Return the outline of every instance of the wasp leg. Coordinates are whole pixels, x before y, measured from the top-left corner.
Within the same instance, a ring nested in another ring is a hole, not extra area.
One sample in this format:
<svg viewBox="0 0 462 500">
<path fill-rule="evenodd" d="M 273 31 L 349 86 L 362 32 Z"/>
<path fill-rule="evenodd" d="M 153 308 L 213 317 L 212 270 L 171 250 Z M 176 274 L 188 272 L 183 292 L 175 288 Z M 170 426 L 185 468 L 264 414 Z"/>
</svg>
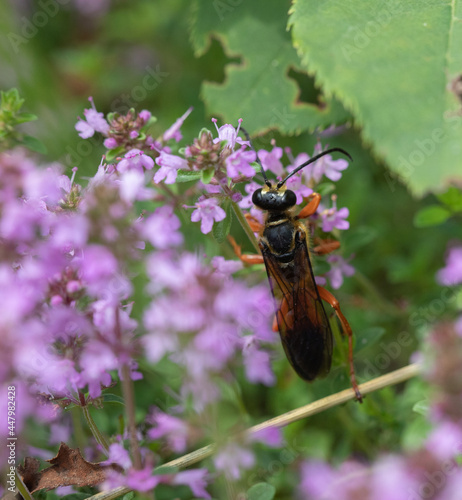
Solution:
<svg viewBox="0 0 462 500">
<path fill-rule="evenodd" d="M 237 257 L 243 262 L 249 264 L 260 264 L 264 263 L 263 256 L 256 254 L 242 254 L 241 247 L 237 244 L 235 240 L 232 236 L 228 236 L 228 239 L 232 246 Z"/>
<path fill-rule="evenodd" d="M 278 332 L 279 329 L 278 324 L 285 324 L 287 329 L 292 329 L 294 321 L 293 312 L 293 308 L 291 308 L 286 298 L 284 297 L 281 303 L 281 305 L 277 312 L 273 321 L 273 326 L 272 324 L 273 331 Z"/>
<path fill-rule="evenodd" d="M 312 250 L 313 253 L 317 255 L 324 255 L 332 252 L 340 248 L 340 242 L 332 239 L 320 240 L 322 239 L 315 239 L 315 243 L 319 243 Z"/>
<path fill-rule="evenodd" d="M 245 217 L 250 227 L 253 232 L 260 232 L 264 226 L 253 216 L 249 213 L 245 213 Z"/>
<path fill-rule="evenodd" d="M 353 346 L 352 341 L 353 333 L 349 324 L 342 312 L 338 301 L 329 291 L 322 287 L 318 285 L 317 287 L 320 297 L 325 301 L 331 305 L 335 312 L 342 325 L 344 332 L 348 335 L 348 339 L 350 374 L 351 383 L 356 395 L 356 399 L 360 402 L 362 402 L 362 397 L 356 380 L 354 367 L 353 360 Z"/>
<path fill-rule="evenodd" d="M 311 196 L 312 198 L 310 202 L 304 207 L 296 217 L 297 220 L 300 219 L 308 218 L 309 217 L 315 213 L 320 203 L 321 199 L 321 195 L 317 193 L 313 193 Z"/>
</svg>

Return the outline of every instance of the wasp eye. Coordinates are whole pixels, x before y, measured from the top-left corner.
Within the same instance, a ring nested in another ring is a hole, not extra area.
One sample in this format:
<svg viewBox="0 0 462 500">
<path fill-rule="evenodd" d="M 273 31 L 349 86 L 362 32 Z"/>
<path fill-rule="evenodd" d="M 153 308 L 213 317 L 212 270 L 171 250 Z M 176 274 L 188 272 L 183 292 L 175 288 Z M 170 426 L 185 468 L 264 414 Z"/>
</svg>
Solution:
<svg viewBox="0 0 462 500">
<path fill-rule="evenodd" d="M 296 196 L 294 192 L 290 190 L 287 190 L 284 194 L 283 198 L 283 202 L 286 207 L 287 208 L 291 207 L 295 205 L 297 200 Z"/>
<path fill-rule="evenodd" d="M 252 199 L 253 204 L 259 207 L 261 206 L 262 202 L 262 188 L 260 188 L 253 192 Z"/>
</svg>

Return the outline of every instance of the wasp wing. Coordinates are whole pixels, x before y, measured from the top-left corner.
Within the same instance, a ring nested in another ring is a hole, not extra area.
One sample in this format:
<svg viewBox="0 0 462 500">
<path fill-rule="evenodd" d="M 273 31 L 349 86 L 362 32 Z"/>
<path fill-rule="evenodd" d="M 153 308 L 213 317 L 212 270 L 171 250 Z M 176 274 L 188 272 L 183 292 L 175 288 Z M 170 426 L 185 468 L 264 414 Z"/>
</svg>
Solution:
<svg viewBox="0 0 462 500">
<path fill-rule="evenodd" d="M 317 289 L 309 257 L 305 233 L 297 232 L 293 257 L 289 262 L 285 262 L 273 254 L 266 245 L 262 245 L 262 252 L 273 296 L 276 303 L 276 314 L 280 336 L 286 355 L 298 375 L 305 380 L 313 380 L 318 376 L 324 376 L 329 372 L 332 355 L 332 335 L 330 324 Z"/>
</svg>

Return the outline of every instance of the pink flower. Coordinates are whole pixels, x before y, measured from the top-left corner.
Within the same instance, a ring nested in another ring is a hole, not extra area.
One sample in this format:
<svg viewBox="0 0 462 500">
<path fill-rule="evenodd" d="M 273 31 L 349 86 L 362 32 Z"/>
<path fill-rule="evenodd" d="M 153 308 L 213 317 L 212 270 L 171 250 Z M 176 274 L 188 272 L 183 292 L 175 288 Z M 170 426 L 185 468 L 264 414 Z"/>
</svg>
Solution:
<svg viewBox="0 0 462 500">
<path fill-rule="evenodd" d="M 313 460 L 313 461 L 306 462 L 302 465 L 301 472 L 302 480 L 300 486 L 301 498 L 319 499 L 324 498 L 329 499 L 333 497 L 327 496 L 331 486 L 335 479 L 335 474 L 331 467 L 327 464 L 322 462 Z"/>
<path fill-rule="evenodd" d="M 242 198 L 242 200 L 238 203 L 241 208 L 243 208 L 247 209 L 253 207 L 252 196 L 255 190 L 262 187 L 261 185 L 253 181 L 246 183 L 244 187 L 245 190 L 248 195 Z"/>
<path fill-rule="evenodd" d="M 319 159 L 308 168 L 312 167 L 311 168 L 311 176 L 316 184 L 320 181 L 323 175 L 324 175 L 333 181 L 337 181 L 342 177 L 341 171 L 345 170 L 348 166 L 348 161 L 342 158 L 337 160 L 333 160 L 331 155 L 327 154 Z M 320 143 L 315 146 L 314 156 L 322 152 L 322 147 Z"/>
<path fill-rule="evenodd" d="M 254 465 L 255 461 L 255 457 L 252 451 L 243 447 L 235 442 L 231 442 L 219 450 L 216 454 L 213 460 L 216 468 L 225 473 L 226 476 L 231 479 L 239 479 L 241 474 L 240 469 L 248 469 Z"/>
<path fill-rule="evenodd" d="M 226 278 L 227 277 L 243 268 L 243 263 L 239 260 L 227 260 L 221 256 L 216 256 L 212 258 L 211 264 L 215 269 L 215 273 Z"/>
<path fill-rule="evenodd" d="M 226 162 L 227 173 L 228 177 L 234 179 L 241 175 L 249 178 L 253 177 L 256 173 L 252 166 L 249 164 L 256 160 L 256 153 L 252 150 L 247 150 L 240 148 L 227 157 L 225 162 Z"/>
<path fill-rule="evenodd" d="M 208 471 L 205 469 L 192 469 L 186 470 L 177 473 L 172 481 L 172 484 L 185 485 L 189 486 L 195 497 L 202 499 L 210 499 L 212 498 L 209 494 L 205 489 L 207 482 Z"/>
<path fill-rule="evenodd" d="M 100 463 L 103 465 L 117 464 L 125 470 L 129 469 L 132 464 L 128 451 L 124 448 L 122 444 L 118 443 L 112 443 L 109 447 L 109 454 L 108 459 Z"/>
<path fill-rule="evenodd" d="M 158 409 L 154 409 L 148 418 L 148 422 L 155 426 L 147 431 L 150 439 L 155 440 L 165 437 L 170 448 L 177 453 L 181 453 L 185 451 L 187 446 L 188 429 L 188 425 L 180 419 L 176 417 L 167 414 Z"/>
<path fill-rule="evenodd" d="M 180 225 L 180 221 L 177 216 L 173 213 L 173 208 L 165 204 L 164 206 L 157 208 L 154 213 L 149 216 L 144 222 L 142 232 L 145 238 L 147 238 L 154 247 L 163 250 L 175 246 L 181 245 L 183 241 L 183 234 L 179 231 Z"/>
<path fill-rule="evenodd" d="M 291 164 L 286 168 L 289 173 L 296 169 L 296 168 L 309 160 L 310 158 L 308 154 L 303 152 L 298 155 L 294 158 L 293 157 L 290 148 L 286 148 L 285 150 L 287 154 L 291 161 Z M 301 170 L 302 175 L 306 175 L 307 179 L 311 176 L 308 174 L 310 171 L 311 165 Z"/>
<path fill-rule="evenodd" d="M 214 221 L 218 222 L 226 218 L 226 212 L 217 204 L 219 203 L 217 198 L 207 198 L 199 201 L 195 204 L 196 210 L 194 210 L 191 216 L 191 221 L 196 222 L 201 221 L 201 232 L 205 234 L 209 233 L 212 229 Z"/>
<path fill-rule="evenodd" d="M 180 128 L 183 124 L 185 120 L 193 110 L 193 107 L 190 107 L 180 118 L 176 120 L 174 124 L 168 129 L 163 133 L 163 139 L 165 142 L 173 138 L 177 142 L 181 141 L 182 136 L 180 132 Z"/>
<path fill-rule="evenodd" d="M 258 156 L 266 172 L 268 170 L 279 176 L 283 176 L 283 166 L 280 160 L 282 156 L 283 152 L 282 148 L 278 147 L 273 147 L 273 151 L 269 152 L 263 149 L 258 151 Z"/>
<path fill-rule="evenodd" d="M 84 110 L 84 113 L 86 121 L 79 118 L 79 120 L 75 126 L 75 129 L 79 132 L 79 136 L 85 139 L 93 136 L 95 132 L 99 132 L 104 135 L 107 135 L 110 129 L 109 125 L 105 118 L 103 113 L 97 112 L 92 98 L 89 99 L 92 105 L 92 108 Z"/>
<path fill-rule="evenodd" d="M 280 428 L 274 427 L 267 427 L 267 428 L 260 430 L 249 436 L 249 442 L 260 442 L 265 444 L 271 447 L 281 447 L 283 444 L 283 438 L 282 433 Z"/>
<path fill-rule="evenodd" d="M 349 208 L 343 207 L 338 210 L 334 201 L 334 206 L 331 208 L 322 210 L 319 212 L 322 220 L 322 230 L 325 232 L 329 232 L 336 228 L 340 230 L 345 230 L 349 228 L 349 222 L 346 220 L 349 215 Z"/>
<path fill-rule="evenodd" d="M 111 137 L 107 138 L 106 138 L 103 143 L 105 147 L 109 150 L 114 149 L 118 146 L 118 144 L 115 138 Z"/>
<path fill-rule="evenodd" d="M 141 150 L 134 148 L 126 153 L 121 161 L 117 165 L 117 170 L 120 172 L 125 172 L 129 170 L 136 170 L 140 172 L 144 172 L 144 170 L 151 170 L 154 165 L 154 160 L 149 156 L 143 153 Z"/>
<path fill-rule="evenodd" d="M 253 345 L 243 351 L 245 370 L 247 379 L 253 383 L 262 383 L 265 385 L 270 386 L 275 383 L 275 377 L 271 367 L 269 354 L 265 351 L 259 350 Z"/>
<path fill-rule="evenodd" d="M 286 181 L 286 185 L 288 189 L 292 190 L 296 195 L 296 203 L 297 205 L 302 203 L 304 199 L 309 197 L 313 193 L 313 189 L 310 188 L 302 183 L 302 175 L 296 174 L 290 178 Z"/>
<path fill-rule="evenodd" d="M 125 485 L 130 488 L 142 492 L 146 492 L 151 490 L 155 488 L 162 480 L 162 476 L 158 475 L 154 476 L 153 474 L 153 467 L 148 463 L 143 469 L 137 470 L 133 468 L 129 470 L 125 479 Z"/>
<path fill-rule="evenodd" d="M 249 145 L 248 141 L 245 141 L 238 136 L 239 131 L 241 124 L 243 120 L 241 119 L 238 120 L 238 125 L 237 129 L 230 124 L 226 124 L 218 128 L 216 118 L 212 118 L 212 122 L 214 123 L 218 133 L 218 138 L 214 139 L 213 143 L 217 143 L 222 141 L 226 141 L 226 147 L 230 149 L 234 149 L 236 143 L 243 145 Z"/>
<path fill-rule="evenodd" d="M 152 191 L 145 187 L 145 177 L 143 172 L 138 170 L 133 169 L 124 172 L 120 174 L 119 179 L 120 185 L 119 183 L 120 194 L 121 198 L 130 203 L 134 202 L 136 200 L 144 200 L 152 197 Z"/>
<path fill-rule="evenodd" d="M 89 245 L 85 250 L 80 261 L 80 271 L 84 280 L 88 283 L 98 283 L 112 276 L 116 273 L 118 264 L 116 259 L 109 249 L 100 245 Z"/>
<path fill-rule="evenodd" d="M 143 110 L 139 112 L 138 115 L 144 122 L 146 124 L 150 119 L 152 115 L 150 111 L 147 110 Z"/>
<path fill-rule="evenodd" d="M 344 259 L 338 255 L 332 255 L 327 257 L 327 260 L 331 266 L 331 268 L 325 275 L 329 280 L 331 284 L 332 288 L 336 289 L 340 288 L 343 283 L 344 276 L 348 277 L 353 275 L 355 273 L 355 269 Z"/>
<path fill-rule="evenodd" d="M 448 250 L 446 260 L 446 266 L 437 272 L 437 280 L 441 285 L 448 286 L 454 286 L 462 283 L 462 246 L 458 245 L 453 247 Z"/>
<path fill-rule="evenodd" d="M 178 156 L 167 153 L 165 151 L 161 151 L 160 156 L 156 159 L 156 163 L 161 167 L 156 173 L 154 177 L 154 182 L 157 183 L 165 179 L 165 184 L 172 184 L 176 181 L 177 173 L 178 169 L 189 169 L 188 162 L 184 159 Z"/>
<path fill-rule="evenodd" d="M 440 460 L 442 461 L 451 460 L 461 452 L 459 448 L 462 441 L 462 431 L 459 425 L 449 421 L 441 421 L 438 425 L 431 433 L 427 439 L 425 444 L 426 448 Z"/>
</svg>

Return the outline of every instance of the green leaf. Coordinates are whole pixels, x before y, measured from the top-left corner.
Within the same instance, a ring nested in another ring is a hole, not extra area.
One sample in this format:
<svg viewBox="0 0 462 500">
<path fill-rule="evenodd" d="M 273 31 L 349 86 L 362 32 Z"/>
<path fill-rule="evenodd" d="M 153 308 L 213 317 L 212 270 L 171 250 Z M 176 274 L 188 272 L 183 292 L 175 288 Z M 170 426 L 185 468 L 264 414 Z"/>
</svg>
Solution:
<svg viewBox="0 0 462 500">
<path fill-rule="evenodd" d="M 109 393 L 104 393 L 103 396 L 103 403 L 113 403 L 118 404 L 125 405 L 125 402 L 123 398 L 117 395 Z"/>
<path fill-rule="evenodd" d="M 211 168 L 204 169 L 200 171 L 201 173 L 201 181 L 205 184 L 209 184 L 212 179 L 213 178 L 215 173 L 215 168 L 213 167 L 209 167 Z"/>
<path fill-rule="evenodd" d="M 7 91 L 0 91 L 1 105 L 2 110 L 7 110 L 14 113 L 18 111 L 22 106 L 24 102 L 24 99 L 20 98 L 18 90 L 15 87 Z"/>
<path fill-rule="evenodd" d="M 422 209 L 415 214 L 414 219 L 414 226 L 421 228 L 431 226 L 438 225 L 444 222 L 451 216 L 451 212 L 445 208 L 439 205 L 432 205 Z"/>
<path fill-rule="evenodd" d="M 200 180 L 202 175 L 200 171 L 191 171 L 179 169 L 177 172 L 176 183 L 180 183 L 194 181 Z"/>
<path fill-rule="evenodd" d="M 221 221 L 215 222 L 213 226 L 212 233 L 217 242 L 221 244 L 225 241 L 230 231 L 233 215 L 232 210 L 231 203 L 228 198 L 222 206 L 226 213 L 226 217 Z"/>
<path fill-rule="evenodd" d="M 412 410 L 417 413 L 426 417 L 428 416 L 430 407 L 429 402 L 426 398 L 414 404 Z"/>
<path fill-rule="evenodd" d="M 29 135 L 24 135 L 22 138 L 22 144 L 26 147 L 32 151 L 42 154 L 46 154 L 47 153 L 47 149 L 45 145 L 39 140 Z"/>
<path fill-rule="evenodd" d="M 451 186 L 446 192 L 441 194 L 437 194 L 437 198 L 443 203 L 453 212 L 458 212 L 462 211 L 462 192 L 455 187 Z"/>
<path fill-rule="evenodd" d="M 317 192 L 322 196 L 326 196 L 330 194 L 334 191 L 336 187 L 334 183 L 326 182 L 325 182 L 318 184 L 316 187 L 316 192 Z"/>
<path fill-rule="evenodd" d="M 333 94 L 353 113 L 366 141 L 372 144 L 376 154 L 386 160 L 391 170 L 417 194 L 442 187 L 447 180 L 460 175 L 462 168 L 462 119 L 459 113 L 461 103 L 452 85 L 462 72 L 462 59 L 460 55 L 462 40 L 461 5 L 457 2 L 431 2 L 391 0 L 387 2 L 379 0 L 342 2 L 309 0 L 297 0 L 293 5 L 289 24 L 293 30 L 294 43 L 306 69 L 315 74 L 317 81 L 328 95 Z M 394 190 L 395 178 L 389 177 L 390 189 Z"/>
<path fill-rule="evenodd" d="M 275 487 L 267 483 L 258 483 L 252 486 L 247 492 L 247 500 L 271 500 L 274 498 L 276 491 Z"/>
<path fill-rule="evenodd" d="M 425 418 L 419 415 L 416 415 L 414 420 L 407 424 L 403 431 L 401 438 L 403 447 L 407 450 L 414 451 L 420 449 L 423 445 L 433 425 Z"/>
<path fill-rule="evenodd" d="M 118 147 L 107 151 L 105 155 L 106 157 L 106 162 L 110 163 L 118 157 L 123 155 L 125 153 L 125 149 L 122 145 Z"/>
<path fill-rule="evenodd" d="M 293 133 L 344 122 L 349 115 L 334 97 L 318 99 L 317 90 L 313 89 L 311 102 L 300 102 L 299 97 L 300 90 L 295 80 L 289 76 L 290 69 L 300 71 L 300 63 L 286 28 L 288 3 L 277 0 L 255 0 L 241 3 L 235 7 L 230 6 L 228 2 L 220 1 L 196 0 L 195 18 L 192 30 L 192 39 L 197 56 L 204 54 L 212 37 L 219 39 L 226 53 L 233 57 L 240 57 L 240 64 L 231 63 L 226 66 L 226 78 L 223 84 L 205 82 L 202 87 L 202 94 L 210 113 L 221 114 L 227 122 L 237 124 L 238 118 L 243 118 L 245 128 L 253 132 L 260 132 L 275 128 L 285 133 Z"/>
<path fill-rule="evenodd" d="M 80 493 L 76 492 L 78 493 L 74 493 L 61 497 L 60 496 L 61 500 L 83 500 L 89 497 L 89 494 L 87 493 Z"/>
<path fill-rule="evenodd" d="M 385 328 L 379 327 L 371 327 L 355 332 L 355 351 L 359 353 L 361 351 L 366 348 L 370 347 L 374 345 L 383 337 L 386 332 Z"/>
<path fill-rule="evenodd" d="M 165 466 L 162 465 L 158 467 L 153 471 L 154 476 L 155 475 L 171 475 L 176 474 L 180 471 L 178 467 L 173 467 L 165 465 Z"/>
<path fill-rule="evenodd" d="M 19 124 L 37 120 L 38 119 L 37 115 L 30 113 L 19 113 L 15 118 L 16 123 Z"/>
<path fill-rule="evenodd" d="M 122 497 L 122 500 L 131 500 L 135 497 L 135 493 L 132 491 L 126 494 Z"/>
</svg>

